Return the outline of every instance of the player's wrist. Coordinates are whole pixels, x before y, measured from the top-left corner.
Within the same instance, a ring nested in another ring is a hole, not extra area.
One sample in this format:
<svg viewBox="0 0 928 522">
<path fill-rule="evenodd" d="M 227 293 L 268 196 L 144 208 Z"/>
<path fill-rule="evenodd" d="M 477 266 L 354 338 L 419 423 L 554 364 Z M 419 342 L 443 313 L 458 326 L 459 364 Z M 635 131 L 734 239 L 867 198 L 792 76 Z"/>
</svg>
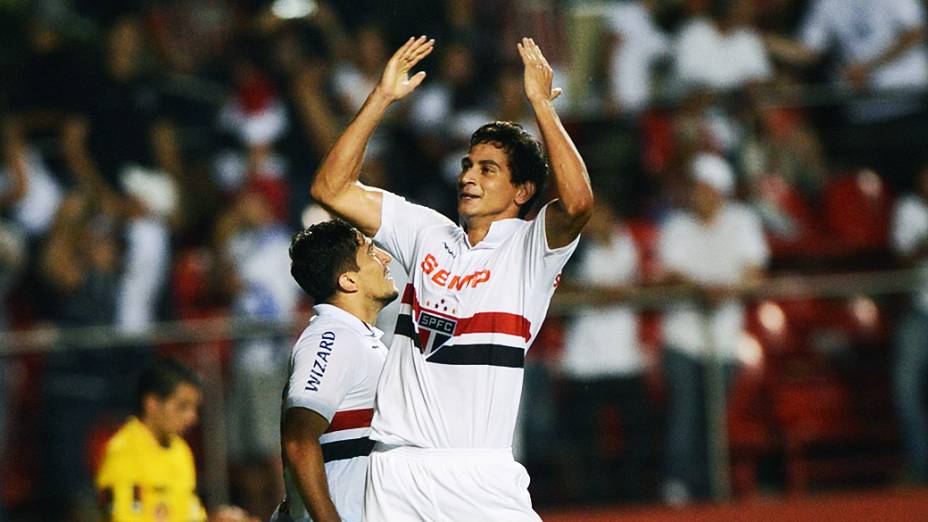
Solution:
<svg viewBox="0 0 928 522">
<path fill-rule="evenodd" d="M 374 89 L 369 96 L 369 99 L 375 106 L 385 108 L 387 107 L 400 98 L 398 96 L 390 94 L 383 86 L 378 84 Z"/>
<path fill-rule="evenodd" d="M 529 102 L 531 106 L 536 113 L 553 110 L 553 102 L 552 98 L 539 96 L 540 97 L 529 98 Z"/>
</svg>

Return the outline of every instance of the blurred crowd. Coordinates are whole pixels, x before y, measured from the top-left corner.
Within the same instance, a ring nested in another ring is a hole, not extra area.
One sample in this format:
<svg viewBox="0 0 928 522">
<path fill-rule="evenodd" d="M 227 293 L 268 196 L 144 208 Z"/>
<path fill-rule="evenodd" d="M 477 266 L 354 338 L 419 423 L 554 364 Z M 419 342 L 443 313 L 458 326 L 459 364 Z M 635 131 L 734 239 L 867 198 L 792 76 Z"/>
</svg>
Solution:
<svg viewBox="0 0 928 522">
<path fill-rule="evenodd" d="M 926 11 L 923 0 L 628 0 L 611 2 L 483 0 L 379 2 L 375 0 L 136 0 L 130 1 L 24 0 L 0 3 L 0 330 L 43 326 L 112 326 L 125 333 L 145 332 L 156 321 L 231 315 L 253 318 L 286 318 L 307 305 L 289 274 L 289 235 L 325 215 L 309 198 L 309 182 L 322 156 L 370 92 L 393 49 L 412 34 L 435 37 L 437 52 L 422 65 L 429 75 L 418 91 L 395 108 L 367 151 L 361 180 L 454 215 L 453 186 L 472 131 L 489 120 L 509 120 L 536 127 L 526 104 L 515 42 L 532 35 L 556 68 L 556 82 L 566 88 L 558 106 L 588 165 L 599 205 L 575 259 L 564 274 L 565 288 L 596 289 L 615 298 L 640 285 L 689 284 L 701 289 L 704 309 L 679 304 L 657 319 L 620 305 L 577 310 L 574 316 L 549 321 L 528 362 L 519 448 L 542 489 L 564 501 L 656 500 L 679 504 L 711 496 L 705 392 L 713 382 L 730 391 L 753 351 L 744 351 L 742 331 L 756 322 L 732 296 L 774 273 L 891 268 L 899 260 L 918 267 L 928 258 L 928 150 Z M 13 367 L 13 358 L 0 358 L 0 452 L 7 445 L 0 504 L 40 514 L 38 520 L 91 520 L 95 511 L 88 448 L 94 429 L 129 410 L 129 381 L 155 348 L 135 346 L 116 350 L 63 350 Z M 221 348 L 229 381 L 225 405 L 234 500 L 254 514 L 269 513 L 281 495 L 278 414 L 290 338 L 251 339 Z M 894 395 L 912 479 L 928 480 L 928 439 L 923 400 L 928 361 L 928 301 L 916 298 L 901 316 Z M 29 450 L 17 423 L 30 424 L 36 462 L 21 462 Z M 880 361 L 891 374 L 889 348 Z M 618 443 L 599 435 L 619 431 Z"/>
</svg>

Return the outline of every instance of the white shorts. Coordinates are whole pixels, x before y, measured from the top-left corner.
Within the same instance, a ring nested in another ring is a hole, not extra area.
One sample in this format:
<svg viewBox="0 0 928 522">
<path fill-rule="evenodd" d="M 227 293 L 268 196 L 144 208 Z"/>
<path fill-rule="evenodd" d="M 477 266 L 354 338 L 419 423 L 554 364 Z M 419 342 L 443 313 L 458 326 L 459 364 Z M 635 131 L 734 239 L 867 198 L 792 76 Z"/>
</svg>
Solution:
<svg viewBox="0 0 928 522">
<path fill-rule="evenodd" d="M 365 522 L 386 522 L 425 521 L 431 522 L 464 521 L 537 522 L 541 520 L 532 508 L 528 491 L 529 477 L 524 467 L 513 459 L 511 450 L 429 449 L 406 447 L 391 447 L 377 443 L 370 457 L 365 502 Z"/>
</svg>

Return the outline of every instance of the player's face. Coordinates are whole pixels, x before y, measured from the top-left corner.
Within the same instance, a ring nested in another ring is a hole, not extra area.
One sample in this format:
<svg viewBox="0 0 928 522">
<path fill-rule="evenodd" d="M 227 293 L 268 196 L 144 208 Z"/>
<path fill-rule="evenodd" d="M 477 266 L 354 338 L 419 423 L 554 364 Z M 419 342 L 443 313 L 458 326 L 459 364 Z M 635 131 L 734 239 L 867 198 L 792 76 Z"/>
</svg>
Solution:
<svg viewBox="0 0 928 522">
<path fill-rule="evenodd" d="M 398 295 L 398 290 L 393 279 L 389 277 L 389 266 L 392 260 L 391 256 L 383 250 L 375 246 L 371 240 L 365 237 L 356 255 L 358 267 L 359 280 L 362 290 L 369 298 L 386 304 L 393 301 Z"/>
<path fill-rule="evenodd" d="M 462 169 L 458 179 L 458 211 L 461 218 L 470 219 L 480 217 L 495 217 L 499 219 L 517 217 L 520 205 L 529 199 L 531 194 L 528 190 L 528 184 L 516 185 L 512 183 L 511 170 L 504 150 L 488 143 L 474 145 L 466 157 L 462 159 Z"/>
<path fill-rule="evenodd" d="M 197 422 L 201 396 L 200 391 L 195 387 L 186 383 L 180 383 L 175 389 L 174 393 L 162 400 L 155 398 L 152 402 L 152 407 L 148 409 L 148 414 L 151 418 L 153 424 L 162 436 L 181 435 Z"/>
</svg>

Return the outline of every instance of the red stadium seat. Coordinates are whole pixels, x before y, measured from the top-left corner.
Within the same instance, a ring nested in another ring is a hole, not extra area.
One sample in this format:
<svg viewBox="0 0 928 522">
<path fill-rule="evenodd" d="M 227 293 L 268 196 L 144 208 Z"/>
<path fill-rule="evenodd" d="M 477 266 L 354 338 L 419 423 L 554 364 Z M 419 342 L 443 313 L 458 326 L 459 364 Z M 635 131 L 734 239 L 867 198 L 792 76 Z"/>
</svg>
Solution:
<svg viewBox="0 0 928 522">
<path fill-rule="evenodd" d="M 738 495 L 750 496 L 757 493 L 757 472 L 761 458 L 771 452 L 775 446 L 767 390 L 766 357 L 761 345 L 761 358 L 752 365 L 744 365 L 739 373 L 730 397 L 727 416 L 733 492 Z"/>
<path fill-rule="evenodd" d="M 898 463 L 893 451 L 895 436 L 892 423 L 859 408 L 857 398 L 849 387 L 834 379 L 818 377 L 801 383 L 781 384 L 775 392 L 775 414 L 783 441 L 786 460 L 787 488 L 790 493 L 802 493 L 807 491 L 811 482 L 816 479 L 843 479 L 856 475 L 891 477 L 895 473 Z"/>
<path fill-rule="evenodd" d="M 824 211 L 827 226 L 848 252 L 883 250 L 887 245 L 887 233 L 892 200 L 888 190 L 878 175 L 872 170 L 865 169 L 856 172 L 842 174 L 832 179 L 826 187 L 824 197 Z"/>
</svg>

